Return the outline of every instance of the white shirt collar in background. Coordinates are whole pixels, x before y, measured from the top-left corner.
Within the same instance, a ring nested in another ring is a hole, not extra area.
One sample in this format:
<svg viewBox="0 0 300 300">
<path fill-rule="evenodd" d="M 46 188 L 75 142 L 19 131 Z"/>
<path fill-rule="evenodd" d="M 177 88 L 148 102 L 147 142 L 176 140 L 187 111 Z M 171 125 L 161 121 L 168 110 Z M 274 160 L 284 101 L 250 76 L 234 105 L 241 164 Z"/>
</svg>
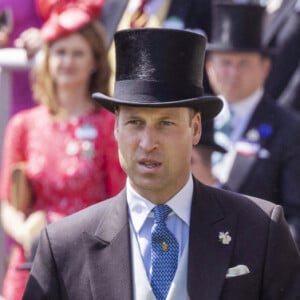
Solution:
<svg viewBox="0 0 300 300">
<path fill-rule="evenodd" d="M 262 88 L 260 88 L 253 94 L 249 97 L 243 100 L 230 105 L 230 107 L 233 113 L 232 122 L 233 131 L 231 137 L 232 140 L 235 141 L 239 139 L 242 135 L 247 126 L 252 115 L 262 97 L 264 92 Z"/>
</svg>

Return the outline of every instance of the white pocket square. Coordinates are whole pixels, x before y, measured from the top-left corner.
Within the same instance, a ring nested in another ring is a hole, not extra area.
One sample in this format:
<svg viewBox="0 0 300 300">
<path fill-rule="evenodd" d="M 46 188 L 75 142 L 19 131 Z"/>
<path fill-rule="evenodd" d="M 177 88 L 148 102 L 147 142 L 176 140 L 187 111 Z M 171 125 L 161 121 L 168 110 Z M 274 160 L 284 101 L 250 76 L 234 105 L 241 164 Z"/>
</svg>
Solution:
<svg viewBox="0 0 300 300">
<path fill-rule="evenodd" d="M 238 265 L 234 267 L 228 269 L 225 277 L 228 278 L 230 278 L 244 275 L 250 273 L 250 272 L 249 268 L 245 265 Z"/>
</svg>

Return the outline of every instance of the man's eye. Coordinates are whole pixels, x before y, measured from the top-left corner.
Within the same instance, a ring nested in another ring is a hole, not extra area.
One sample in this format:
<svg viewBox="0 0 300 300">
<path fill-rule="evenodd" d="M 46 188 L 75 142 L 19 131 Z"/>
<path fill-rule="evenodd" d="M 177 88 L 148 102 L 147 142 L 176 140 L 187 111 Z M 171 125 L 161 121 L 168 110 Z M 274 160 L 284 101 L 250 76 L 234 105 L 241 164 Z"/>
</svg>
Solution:
<svg viewBox="0 0 300 300">
<path fill-rule="evenodd" d="M 164 126 L 170 126 L 174 124 L 173 122 L 169 121 L 163 121 L 160 123 Z"/>
<path fill-rule="evenodd" d="M 129 119 L 128 124 L 135 125 L 140 125 L 141 123 L 141 121 L 139 120 L 130 120 Z"/>
</svg>

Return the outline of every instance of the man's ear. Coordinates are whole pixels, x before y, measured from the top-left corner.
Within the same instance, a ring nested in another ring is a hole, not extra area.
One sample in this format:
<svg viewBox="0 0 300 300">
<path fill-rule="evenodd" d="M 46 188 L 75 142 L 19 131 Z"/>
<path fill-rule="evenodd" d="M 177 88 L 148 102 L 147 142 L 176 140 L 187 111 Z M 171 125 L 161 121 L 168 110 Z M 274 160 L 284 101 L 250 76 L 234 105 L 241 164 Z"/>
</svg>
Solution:
<svg viewBox="0 0 300 300">
<path fill-rule="evenodd" d="M 263 60 L 263 64 L 264 80 L 265 78 L 265 81 L 268 76 L 270 72 L 271 68 L 272 65 L 271 60 L 269 57 L 265 57 Z"/>
<path fill-rule="evenodd" d="M 193 130 L 193 145 L 199 144 L 197 143 L 199 142 L 201 135 L 202 131 L 201 116 L 200 112 L 197 112 L 193 118 L 193 124 L 192 122 Z"/>
<path fill-rule="evenodd" d="M 212 59 L 211 55 L 207 60 L 205 64 L 205 69 L 208 77 L 209 85 L 216 95 L 217 94 L 220 93 L 217 90 L 218 85 L 217 84 L 217 77 L 216 73 Z"/>
</svg>

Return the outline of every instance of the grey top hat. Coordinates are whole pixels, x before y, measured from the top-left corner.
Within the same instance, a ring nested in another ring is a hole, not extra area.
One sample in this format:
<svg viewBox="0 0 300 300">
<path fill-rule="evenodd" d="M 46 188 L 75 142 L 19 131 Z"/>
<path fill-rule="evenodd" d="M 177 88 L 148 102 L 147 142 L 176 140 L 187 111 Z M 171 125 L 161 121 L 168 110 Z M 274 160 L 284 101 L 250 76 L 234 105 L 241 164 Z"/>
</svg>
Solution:
<svg viewBox="0 0 300 300">
<path fill-rule="evenodd" d="M 113 98 L 98 92 L 93 94 L 93 98 L 108 110 L 114 112 L 115 108 L 121 105 L 152 107 L 192 107 L 201 112 L 202 118 L 204 120 L 212 118 L 218 114 L 222 108 L 223 103 L 217 96 L 203 96 L 203 69 L 206 41 L 205 37 L 196 33 L 182 30 L 155 28 L 148 28 L 146 29 L 132 29 L 119 31 L 115 35 L 116 57 L 116 77 Z"/>
<path fill-rule="evenodd" d="M 263 45 L 262 39 L 263 29 L 263 20 L 265 12 L 265 7 L 257 4 L 244 4 L 228 3 L 216 2 L 213 7 L 212 35 L 207 47 L 208 51 L 219 51 L 260 52 L 264 54 L 271 54 L 270 49 L 266 49 Z"/>
</svg>

